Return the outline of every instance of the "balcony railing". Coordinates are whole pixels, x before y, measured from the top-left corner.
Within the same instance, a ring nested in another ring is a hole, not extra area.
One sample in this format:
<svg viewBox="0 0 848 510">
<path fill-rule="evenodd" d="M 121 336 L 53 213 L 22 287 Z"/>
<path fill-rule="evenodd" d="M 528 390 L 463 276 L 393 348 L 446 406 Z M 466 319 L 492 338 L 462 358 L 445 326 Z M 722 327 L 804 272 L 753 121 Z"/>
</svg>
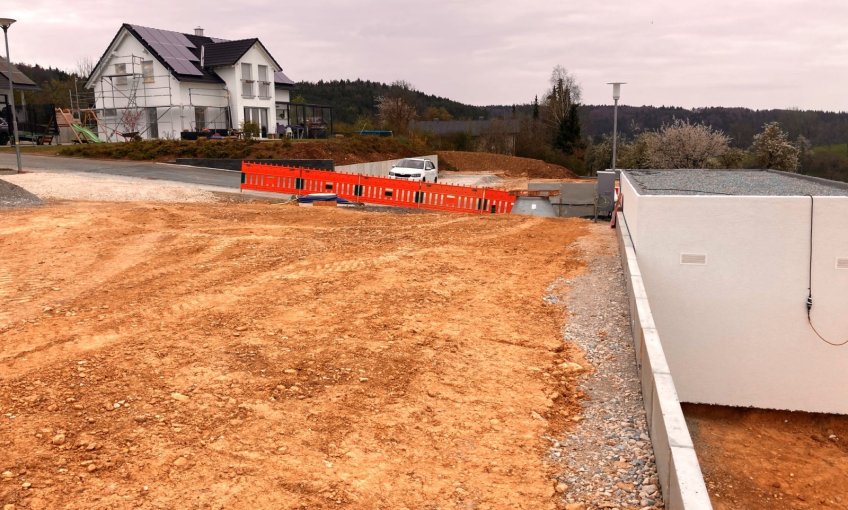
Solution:
<svg viewBox="0 0 848 510">
<path fill-rule="evenodd" d="M 242 98 L 255 98 L 254 85 L 254 80 L 242 80 Z"/>
</svg>

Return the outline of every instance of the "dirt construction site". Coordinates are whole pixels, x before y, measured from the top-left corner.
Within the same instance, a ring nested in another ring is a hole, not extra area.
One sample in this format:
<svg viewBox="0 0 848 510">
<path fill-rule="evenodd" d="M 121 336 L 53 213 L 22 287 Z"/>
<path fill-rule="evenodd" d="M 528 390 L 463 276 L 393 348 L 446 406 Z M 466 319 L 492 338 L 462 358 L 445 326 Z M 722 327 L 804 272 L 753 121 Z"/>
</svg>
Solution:
<svg viewBox="0 0 848 510">
<path fill-rule="evenodd" d="M 0 217 L 1 281 L 0 429 L 1 467 L 0 502 L 30 508 L 553 508 L 555 488 L 540 436 L 563 427 L 578 410 L 575 372 L 567 363 L 581 356 L 564 348 L 560 336 L 565 310 L 541 299 L 550 281 L 582 270 L 569 245 L 587 231 L 581 224 L 515 217 L 377 213 L 259 204 L 177 204 L 80 202 L 4 212 Z"/>
<path fill-rule="evenodd" d="M 627 299 L 613 231 L 607 224 L 575 219 L 412 212 L 270 203 L 164 181 L 45 172 L 1 176 L 0 219 L 0 500 L 3 509 L 226 509 L 657 509 L 663 506 L 630 335 Z M 716 509 L 845 508 L 846 417 L 691 406 L 686 411 L 712 501 Z"/>
</svg>

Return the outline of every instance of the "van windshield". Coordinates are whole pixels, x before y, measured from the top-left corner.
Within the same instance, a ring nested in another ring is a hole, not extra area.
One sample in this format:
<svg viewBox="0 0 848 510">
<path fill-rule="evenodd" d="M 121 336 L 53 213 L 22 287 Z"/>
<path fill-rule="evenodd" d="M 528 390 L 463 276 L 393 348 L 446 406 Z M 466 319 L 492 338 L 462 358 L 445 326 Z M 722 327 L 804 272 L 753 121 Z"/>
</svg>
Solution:
<svg viewBox="0 0 848 510">
<path fill-rule="evenodd" d="M 397 166 L 401 168 L 420 169 L 424 169 L 425 162 L 421 160 L 403 159 Z"/>
</svg>

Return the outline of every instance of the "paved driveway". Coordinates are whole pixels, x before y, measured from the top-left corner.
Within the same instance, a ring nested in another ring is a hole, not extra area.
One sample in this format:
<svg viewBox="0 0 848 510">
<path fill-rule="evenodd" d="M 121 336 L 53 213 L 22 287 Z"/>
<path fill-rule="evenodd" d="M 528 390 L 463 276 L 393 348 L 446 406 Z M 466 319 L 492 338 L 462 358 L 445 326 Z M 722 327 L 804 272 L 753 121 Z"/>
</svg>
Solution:
<svg viewBox="0 0 848 510">
<path fill-rule="evenodd" d="M 22 166 L 25 171 L 76 172 L 85 172 L 136 177 L 140 178 L 175 181 L 195 184 L 239 189 L 241 173 L 223 170 L 190 167 L 161 163 L 102 160 L 69 158 L 50 156 L 42 156 L 22 154 Z M 0 153 L 0 168 L 17 168 L 15 153 Z"/>
</svg>

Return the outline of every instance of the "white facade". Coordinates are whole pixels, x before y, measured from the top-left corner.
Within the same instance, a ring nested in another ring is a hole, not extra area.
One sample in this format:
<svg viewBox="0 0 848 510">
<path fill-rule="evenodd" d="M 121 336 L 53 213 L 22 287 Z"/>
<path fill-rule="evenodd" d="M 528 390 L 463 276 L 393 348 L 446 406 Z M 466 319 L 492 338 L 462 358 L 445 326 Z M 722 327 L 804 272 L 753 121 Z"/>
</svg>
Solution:
<svg viewBox="0 0 848 510">
<path fill-rule="evenodd" d="M 689 402 L 848 414 L 848 386 L 843 383 L 848 366 L 848 345 L 834 348 L 818 338 L 808 323 L 805 302 L 808 294 L 810 262 L 810 196 L 703 196 L 641 195 L 623 172 L 624 217 L 630 231 L 653 315 L 681 401 Z M 848 340 L 848 207 L 848 197 L 815 197 L 812 268 L 813 324 L 828 341 Z"/>
<path fill-rule="evenodd" d="M 193 81 L 184 77 L 177 79 L 127 28 L 122 28 L 105 56 L 98 64 L 87 85 L 94 89 L 100 138 L 109 141 L 121 141 L 123 132 L 137 132 L 144 138 L 180 138 L 180 132 L 210 129 L 240 128 L 245 120 L 253 120 L 266 129 L 261 132 L 274 132 L 276 112 L 275 103 L 281 96 L 288 100 L 288 90 L 275 91 L 274 74 L 280 68 L 257 41 L 234 65 L 215 67 L 210 70 L 224 82 Z M 264 78 L 259 74 L 264 71 Z"/>
</svg>

